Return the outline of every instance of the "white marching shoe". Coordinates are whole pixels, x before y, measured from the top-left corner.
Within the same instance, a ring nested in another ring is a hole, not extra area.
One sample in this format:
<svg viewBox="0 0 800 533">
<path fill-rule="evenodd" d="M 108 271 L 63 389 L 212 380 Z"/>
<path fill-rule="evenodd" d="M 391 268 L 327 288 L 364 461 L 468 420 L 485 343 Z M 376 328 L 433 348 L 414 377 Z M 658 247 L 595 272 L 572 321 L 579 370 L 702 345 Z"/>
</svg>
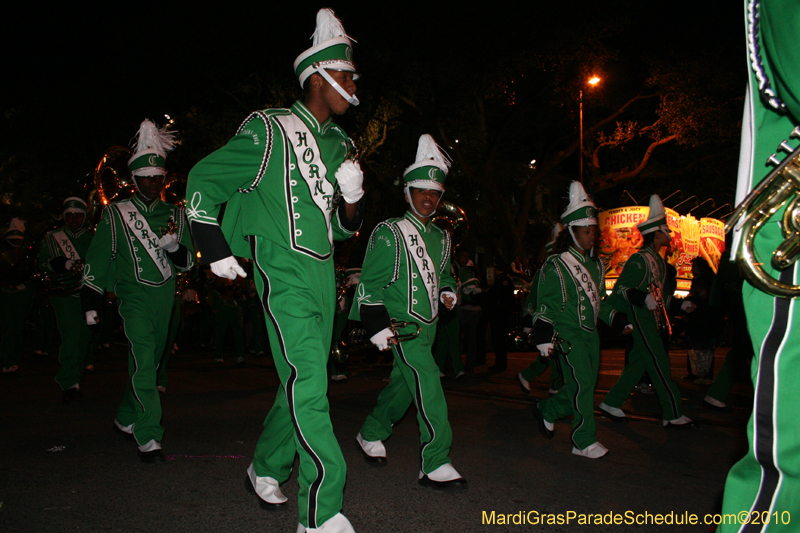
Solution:
<svg viewBox="0 0 800 533">
<path fill-rule="evenodd" d="M 383 466 L 387 464 L 386 450 L 383 442 L 379 440 L 373 441 L 366 441 L 359 432 L 356 438 L 356 442 L 358 447 L 362 453 L 366 462 L 374 466 Z"/>
<path fill-rule="evenodd" d="M 282 493 L 278 481 L 271 477 L 262 477 L 256 476 L 252 462 L 247 469 L 247 477 L 245 480 L 245 487 L 249 492 L 258 496 L 260 506 L 266 510 L 274 511 L 283 509 L 285 504 L 289 500 Z"/>
<path fill-rule="evenodd" d="M 348 519 L 340 513 L 338 513 L 325 522 L 318 528 L 307 528 L 301 524 L 298 524 L 297 533 L 355 533 L 355 531 Z"/>
<path fill-rule="evenodd" d="M 419 485 L 430 487 L 435 490 L 445 492 L 457 492 L 466 491 L 468 488 L 467 480 L 462 477 L 449 462 L 442 465 L 427 475 L 420 471 L 419 474 Z"/>
<path fill-rule="evenodd" d="M 608 449 L 598 442 L 596 442 L 582 450 L 577 448 L 578 447 L 573 447 L 572 453 L 574 454 L 592 459 L 600 458 L 604 456 L 608 453 Z"/>
</svg>

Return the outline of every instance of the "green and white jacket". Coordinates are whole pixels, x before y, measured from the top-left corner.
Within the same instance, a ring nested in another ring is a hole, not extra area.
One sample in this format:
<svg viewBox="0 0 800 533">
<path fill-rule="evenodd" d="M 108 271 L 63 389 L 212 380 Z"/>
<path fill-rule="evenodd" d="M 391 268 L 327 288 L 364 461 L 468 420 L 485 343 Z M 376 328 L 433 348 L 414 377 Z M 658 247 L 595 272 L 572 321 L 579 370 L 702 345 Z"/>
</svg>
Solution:
<svg viewBox="0 0 800 533">
<path fill-rule="evenodd" d="M 537 345 L 550 342 L 554 331 L 564 336 L 565 331 L 595 332 L 598 318 L 611 326 L 616 314 L 616 310 L 603 299 L 604 289 L 604 268 L 601 259 L 585 256 L 572 246 L 566 253 L 550 255 L 540 270 L 536 299 L 537 309 L 533 316 L 533 326 L 534 340 Z"/>
<path fill-rule="evenodd" d="M 252 257 L 247 236 L 253 235 L 273 242 L 283 248 L 323 262 L 331 257 L 334 240 L 345 240 L 356 233 L 364 216 L 360 205 L 355 222 L 349 222 L 344 213 L 345 201 L 337 202 L 338 188 L 334 174 L 354 147 L 348 136 L 329 119 L 321 124 L 302 102 L 298 101 L 289 109 L 269 109 L 252 113 L 228 143 L 199 162 L 190 172 L 187 188 L 187 213 L 202 263 L 210 263 L 229 256 Z M 218 220 L 222 206 L 227 203 L 221 227 Z"/>
<path fill-rule="evenodd" d="M 425 226 L 409 211 L 401 218 L 393 218 L 380 223 L 374 230 L 370 238 L 359 284 L 356 290 L 355 303 L 349 317 L 354 320 L 361 320 L 369 337 L 389 326 L 390 319 L 418 322 L 421 326 L 436 324 L 438 316 L 440 294 L 445 291 L 454 292 L 455 283 L 450 270 L 451 240 L 448 233 L 429 221 Z"/>
<path fill-rule="evenodd" d="M 86 256 L 84 269 L 82 299 L 87 290 L 102 296 L 105 291 L 134 291 L 150 287 L 160 287 L 174 282 L 175 270 L 188 271 L 194 264 L 194 248 L 187 227 L 185 212 L 182 207 L 167 204 L 158 199 L 148 205 L 135 195 L 132 199 L 113 203 L 105 208 Z M 176 225 L 176 235 L 181 246 L 176 252 L 168 253 L 158 246 L 158 240 L 167 230 L 170 220 Z"/>
</svg>

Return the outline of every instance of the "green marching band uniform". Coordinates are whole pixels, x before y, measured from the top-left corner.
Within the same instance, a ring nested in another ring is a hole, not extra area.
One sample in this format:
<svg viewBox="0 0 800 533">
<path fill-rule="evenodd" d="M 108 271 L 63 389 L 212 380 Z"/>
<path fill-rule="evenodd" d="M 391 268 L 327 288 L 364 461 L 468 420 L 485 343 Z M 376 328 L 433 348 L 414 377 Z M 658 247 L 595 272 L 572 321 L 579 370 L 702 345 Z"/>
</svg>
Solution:
<svg viewBox="0 0 800 533">
<path fill-rule="evenodd" d="M 360 228 L 364 202 L 359 202 L 355 219 L 346 217 L 346 204 L 355 204 L 363 196 L 363 189 L 351 200 L 345 193 L 344 174 L 359 166 L 346 158 L 355 148 L 347 134 L 328 118 L 323 123 L 299 100 L 288 109 L 269 109 L 252 113 L 227 144 L 198 163 L 190 173 L 187 189 L 188 215 L 202 263 L 210 263 L 213 273 L 233 278 L 244 273 L 233 256 L 252 258 L 256 285 L 265 313 L 270 346 L 281 383 L 247 473 L 251 484 L 263 507 L 282 506 L 287 500 L 278 487 L 290 477 L 295 456 L 299 454 L 298 497 L 300 531 L 353 532 L 349 521 L 341 513 L 347 465 L 332 430 L 327 396 L 327 366 L 336 301 L 336 286 L 333 257 L 333 241 L 349 239 Z M 313 47 L 299 56 L 294 65 L 301 85 L 313 74 L 318 74 L 335 89 L 339 87 L 324 69 L 355 73 L 350 40 L 333 12 L 325 8 L 318 13 Z M 227 203 L 221 227 L 218 221 L 221 205 Z M 350 104 L 358 101 L 350 94 Z M 343 201 L 335 201 L 340 191 Z"/>
<path fill-rule="evenodd" d="M 692 421 L 683 414 L 681 391 L 671 377 L 671 367 L 668 353 L 657 320 L 657 314 L 669 310 L 672 303 L 671 282 L 668 278 L 668 265 L 658 251 L 669 243 L 670 237 L 663 205 L 657 194 L 650 197 L 650 211 L 647 219 L 636 226 L 645 238 L 645 245 L 629 258 L 608 299 L 617 309 L 627 314 L 634 326 L 633 337 L 633 346 L 629 356 L 629 360 L 616 384 L 610 390 L 599 407 L 600 411 L 616 421 L 625 421 L 625 414 L 621 409 L 646 370 L 653 382 L 653 386 L 659 397 L 664 427 L 691 427 Z M 662 310 L 658 309 L 656 297 L 648 292 L 652 284 L 662 292 Z M 684 309 L 688 302 L 682 304 Z M 654 239 L 648 244 L 650 238 Z"/>
<path fill-rule="evenodd" d="M 80 284 L 77 283 L 73 292 L 60 295 L 50 294 L 50 300 L 56 315 L 58 328 L 61 338 L 61 345 L 59 351 L 59 362 L 61 366 L 56 376 L 56 382 L 64 392 L 76 389 L 72 394 L 77 394 L 83 374 L 86 356 L 90 346 L 91 332 L 81 309 Z M 38 253 L 37 260 L 39 270 L 63 278 L 66 284 L 75 278 L 71 270 L 80 266 L 86 256 L 93 238 L 93 232 L 85 226 L 86 204 L 81 198 L 69 197 L 63 203 L 65 217 L 70 212 L 83 217 L 83 221 L 75 231 L 67 224 L 46 233 Z M 76 280 L 80 282 L 80 273 Z"/>
<path fill-rule="evenodd" d="M 140 184 L 143 179 L 163 179 L 166 152 L 171 149 L 173 141 L 169 133 L 157 130 L 152 122 L 145 120 L 141 125 L 134 154 L 129 163 L 138 190 L 132 198 L 112 203 L 105 208 L 85 260 L 81 298 L 87 321 L 90 325 L 96 323 L 97 310 L 103 306 L 103 295 L 107 291 L 116 293 L 125 334 L 129 343 L 129 379 L 115 422 L 117 429 L 134 437 L 139 447 L 140 456 L 147 462 L 165 459 L 160 443 L 165 432 L 161 424 L 162 413 L 156 378 L 167 337 L 175 293 L 176 268 L 186 272 L 194 265 L 194 250 L 183 207 L 165 204 L 158 196 L 150 200 L 142 195 Z M 160 234 L 174 224 L 176 228 L 174 233 Z"/>
<path fill-rule="evenodd" d="M 794 524 L 795 514 L 800 507 L 800 438 L 797 415 L 800 404 L 800 389 L 797 385 L 800 366 L 800 318 L 796 297 L 778 297 L 773 288 L 760 289 L 746 283 L 742 289 L 748 328 L 756 355 L 750 368 L 755 391 L 753 410 L 747 428 L 748 452 L 729 472 L 724 492 L 723 513 L 751 512 L 760 518 L 749 524 L 722 524 L 720 533 L 797 530 L 785 520 L 788 511 Z M 751 0 L 745 2 L 745 21 L 748 56 L 749 85 L 745 100 L 737 197 L 739 201 L 764 179 L 776 163 L 773 155 L 784 140 L 792 151 L 798 147 L 797 135 L 789 136 L 800 123 L 800 51 L 797 44 L 797 36 L 800 29 L 800 1 Z M 787 207 L 783 206 L 767 219 L 753 240 L 754 261 L 765 273 L 785 286 L 799 286 L 797 263 L 793 263 L 783 270 L 776 270 L 769 259 L 784 239 L 797 239 L 796 227 L 780 229 L 780 221 Z M 737 232 L 733 250 L 740 260 L 745 260 L 738 242 L 743 239 Z"/>
<path fill-rule="evenodd" d="M 539 353 L 535 360 L 527 367 L 517 375 L 520 385 L 525 392 L 531 392 L 530 383 L 549 368 L 551 369 L 549 393 L 554 394 L 562 387 L 564 382 L 559 358 L 544 357 Z M 534 315 L 537 309 L 538 286 L 541 278 L 541 268 L 533 275 L 530 291 L 523 310 L 523 331 L 526 335 L 530 333 Z M 548 255 L 552 254 L 553 245 L 563 226 L 559 223 L 553 227 L 550 241 L 544 244 Z"/>
<path fill-rule="evenodd" d="M 362 321 L 367 334 L 380 349 L 388 348 L 391 320 L 416 322 L 421 330 L 418 337 L 391 345 L 395 361 L 387 387 L 379 395 L 377 405 L 367 418 L 356 439 L 369 463 L 386 464 L 386 453 L 382 441 L 391 436 L 393 424 L 400 420 L 412 403 L 416 406 L 420 433 L 420 484 L 447 491 L 466 490 L 467 483 L 450 464 L 449 451 L 453 440 L 438 367 L 431 352 L 436 333 L 440 302 L 445 294 L 456 300 L 455 283 L 450 270 L 451 242 L 449 234 L 430 221 L 430 216 L 435 211 L 449 164 L 431 137 L 424 134 L 420 139 L 416 162 L 404 172 L 405 189 L 411 210 L 401 218 L 393 218 L 379 224 L 371 235 L 350 319 Z M 431 212 L 422 217 L 413 202 L 410 188 L 437 191 Z M 408 326 L 400 332 L 408 333 L 416 328 Z"/>
<path fill-rule="evenodd" d="M 572 229 L 587 226 L 597 228 L 597 209 L 578 182 L 570 184 L 570 203 L 561 218 L 565 232 L 569 232 L 573 242 L 566 251 L 551 255 L 543 265 L 537 289 L 537 310 L 534 315 L 532 333 L 535 344 L 543 355 L 551 353 L 561 359 L 565 383 L 556 395 L 540 402 L 532 408 L 541 432 L 550 439 L 553 434 L 553 421 L 573 415 L 571 439 L 574 454 L 594 459 L 604 455 L 609 451 L 597 441 L 593 399 L 599 367 L 600 345 L 597 320 L 601 319 L 609 325 L 628 322 L 601 297 L 604 284 L 604 269 L 601 259 L 591 256 L 594 240 L 589 248 L 580 248 Z M 571 344 L 571 349 L 562 349 L 559 355 L 559 341 L 554 342 L 554 334 Z"/>
</svg>

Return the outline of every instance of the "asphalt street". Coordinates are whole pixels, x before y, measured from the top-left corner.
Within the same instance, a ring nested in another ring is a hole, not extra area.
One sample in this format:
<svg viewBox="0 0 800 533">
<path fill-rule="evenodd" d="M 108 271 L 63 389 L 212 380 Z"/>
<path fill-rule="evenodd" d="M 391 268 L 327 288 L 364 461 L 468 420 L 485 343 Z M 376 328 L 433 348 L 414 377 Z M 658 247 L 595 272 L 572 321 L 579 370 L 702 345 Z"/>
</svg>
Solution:
<svg viewBox="0 0 800 533">
<path fill-rule="evenodd" d="M 442 494 L 417 485 L 419 436 L 413 407 L 386 443 L 389 465 L 379 469 L 366 464 L 353 441 L 389 375 L 390 360 L 353 357 L 348 381 L 329 385 L 332 422 L 348 466 L 344 513 L 358 532 L 437 532 L 710 531 L 702 522 L 706 513 L 717 513 L 727 471 L 746 449 L 745 425 L 749 415 L 750 387 L 739 383 L 729 399 L 733 411 L 721 413 L 700 408 L 706 388 L 680 379 L 685 373 L 685 352 L 673 351 L 673 377 L 681 386 L 687 414 L 699 423 L 693 430 L 662 430 L 657 397 L 635 392 L 624 407 L 632 419 L 625 426 L 598 417 L 598 438 L 611 452 L 598 461 L 572 455 L 569 418 L 556 423 L 556 438 L 544 440 L 530 416 L 534 397 L 547 397 L 547 373 L 538 379 L 531 394 L 522 393 L 515 374 L 532 359 L 532 353 L 510 353 L 507 372 L 487 375 L 488 364 L 457 380 L 451 376 L 443 378 L 454 438 L 451 456 L 454 465 L 469 482 L 469 491 L 461 494 Z M 197 350 L 179 351 L 170 364 L 170 382 L 163 399 L 166 463 L 147 465 L 138 460 L 135 445 L 111 430 L 127 375 L 126 348 L 118 344 L 97 357 L 96 371 L 83 379 L 84 399 L 65 406 L 53 378 L 57 369 L 56 358 L 27 355 L 17 377 L 0 376 L 0 532 L 295 532 L 297 526 L 296 473 L 281 488 L 290 500 L 285 512 L 266 513 L 244 488 L 245 472 L 279 382 L 270 357 L 250 357 L 244 366 L 214 364 L 211 352 Z M 622 350 L 604 350 L 595 404 L 615 381 L 622 366 Z M 603 520 L 619 517 L 623 524 L 578 525 L 579 519 Z M 649 516 L 662 515 L 673 524 L 640 524 Z M 699 525 L 675 525 L 696 514 Z M 725 351 L 718 350 L 717 370 Z"/>
</svg>

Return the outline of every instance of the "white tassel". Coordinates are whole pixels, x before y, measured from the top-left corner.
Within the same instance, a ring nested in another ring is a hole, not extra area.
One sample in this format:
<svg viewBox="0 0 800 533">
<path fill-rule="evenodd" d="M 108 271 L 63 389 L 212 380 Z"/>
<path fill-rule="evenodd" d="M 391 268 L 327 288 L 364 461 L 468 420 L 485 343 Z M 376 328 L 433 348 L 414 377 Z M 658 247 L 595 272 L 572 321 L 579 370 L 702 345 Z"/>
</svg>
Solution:
<svg viewBox="0 0 800 533">
<path fill-rule="evenodd" d="M 136 146 L 133 152 L 140 153 L 149 150 L 155 150 L 160 156 L 165 157 L 167 153 L 175 147 L 176 142 L 174 138 L 176 131 L 168 131 L 164 128 L 159 130 L 151 120 L 145 119 L 141 124 L 136 136 Z"/>
<path fill-rule="evenodd" d="M 312 35 L 313 47 L 333 38 L 343 36 L 348 37 L 351 41 L 356 42 L 347 35 L 341 22 L 335 15 L 332 9 L 324 8 L 317 13 L 315 33 Z"/>
<path fill-rule="evenodd" d="M 431 136 L 427 134 L 423 134 L 419 140 L 418 148 L 416 156 L 416 162 L 419 162 L 429 160 L 434 160 L 441 163 L 449 170 L 452 162 L 449 156 L 437 144 Z"/>
</svg>

